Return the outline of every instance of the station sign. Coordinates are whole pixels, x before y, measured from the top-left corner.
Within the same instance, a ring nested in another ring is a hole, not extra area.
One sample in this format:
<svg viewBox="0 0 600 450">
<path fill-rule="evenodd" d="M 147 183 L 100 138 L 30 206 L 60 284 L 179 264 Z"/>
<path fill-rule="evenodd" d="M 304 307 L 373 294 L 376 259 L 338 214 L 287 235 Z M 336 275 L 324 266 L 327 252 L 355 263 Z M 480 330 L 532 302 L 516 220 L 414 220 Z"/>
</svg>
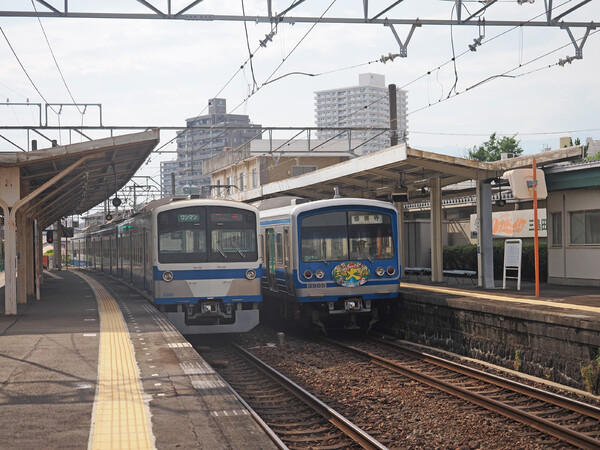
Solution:
<svg viewBox="0 0 600 450">
<path fill-rule="evenodd" d="M 532 208 L 527 210 L 523 210 L 496 212 L 492 213 L 492 234 L 494 238 L 533 238 L 535 233 L 534 222 L 534 212 Z M 538 210 L 538 237 L 547 237 L 547 226 L 546 209 L 542 208 Z M 470 214 L 470 220 L 471 238 L 477 238 L 477 214 Z"/>
</svg>

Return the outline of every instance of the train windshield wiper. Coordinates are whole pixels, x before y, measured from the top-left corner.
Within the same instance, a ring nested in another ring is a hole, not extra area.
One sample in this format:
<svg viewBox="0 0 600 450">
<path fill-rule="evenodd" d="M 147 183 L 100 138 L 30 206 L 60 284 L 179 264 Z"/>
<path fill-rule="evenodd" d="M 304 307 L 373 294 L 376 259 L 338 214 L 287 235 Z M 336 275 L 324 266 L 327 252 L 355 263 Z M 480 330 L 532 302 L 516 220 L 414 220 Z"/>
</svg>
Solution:
<svg viewBox="0 0 600 450">
<path fill-rule="evenodd" d="M 319 258 L 318 257 L 312 261 L 319 261 L 325 263 L 327 265 L 329 265 L 329 262 L 324 258 L 323 257 Z"/>
<path fill-rule="evenodd" d="M 373 259 L 371 259 L 369 255 L 365 252 L 367 251 L 360 251 L 360 252 L 365 258 L 369 260 L 370 263 L 373 263 Z"/>
<path fill-rule="evenodd" d="M 225 258 L 227 258 L 227 257 L 222 248 L 219 241 L 218 243 L 217 241 L 217 249 L 221 255 Z"/>
<path fill-rule="evenodd" d="M 235 248 L 242 258 L 245 258 L 245 253 L 243 253 L 241 249 L 234 240 L 233 242 L 232 240 L 232 244 L 234 248 Z"/>
</svg>

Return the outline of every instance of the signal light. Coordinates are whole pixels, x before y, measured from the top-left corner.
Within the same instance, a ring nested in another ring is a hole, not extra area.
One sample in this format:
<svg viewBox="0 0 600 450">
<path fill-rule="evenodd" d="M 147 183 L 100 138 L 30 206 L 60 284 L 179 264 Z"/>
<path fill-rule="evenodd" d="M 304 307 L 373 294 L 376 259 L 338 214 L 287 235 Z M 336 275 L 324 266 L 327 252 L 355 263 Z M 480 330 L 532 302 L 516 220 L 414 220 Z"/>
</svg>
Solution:
<svg viewBox="0 0 600 450">
<path fill-rule="evenodd" d="M 49 243 L 53 243 L 53 230 L 50 230 L 46 231 L 46 242 Z"/>
</svg>

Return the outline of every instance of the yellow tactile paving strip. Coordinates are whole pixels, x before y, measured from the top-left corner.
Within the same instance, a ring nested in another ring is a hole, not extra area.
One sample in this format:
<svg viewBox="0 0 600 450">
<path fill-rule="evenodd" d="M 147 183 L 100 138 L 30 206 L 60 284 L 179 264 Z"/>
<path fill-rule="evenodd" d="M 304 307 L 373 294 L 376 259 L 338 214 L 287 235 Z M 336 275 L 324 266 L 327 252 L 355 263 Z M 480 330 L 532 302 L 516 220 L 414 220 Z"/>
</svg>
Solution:
<svg viewBox="0 0 600 450">
<path fill-rule="evenodd" d="M 139 378 L 139 373 L 127 328 L 120 310 L 115 301 L 102 285 L 88 276 L 78 273 L 92 287 L 98 303 L 101 329 L 98 374 L 98 381 L 88 448 L 92 450 L 117 449 L 153 449 L 154 438 L 152 434 L 148 406 L 144 402 L 143 390 Z"/>
<path fill-rule="evenodd" d="M 433 292 L 449 294 L 466 297 L 484 298 L 486 299 L 522 303 L 532 305 L 544 306 L 565 309 L 571 309 L 591 312 L 600 313 L 600 307 L 587 306 L 568 303 L 560 303 L 547 300 L 537 300 L 529 298 L 519 297 L 514 297 L 490 294 L 485 292 L 481 292 L 469 291 L 457 289 L 423 285 L 403 282 L 400 286 L 412 289 L 424 290 Z"/>
</svg>

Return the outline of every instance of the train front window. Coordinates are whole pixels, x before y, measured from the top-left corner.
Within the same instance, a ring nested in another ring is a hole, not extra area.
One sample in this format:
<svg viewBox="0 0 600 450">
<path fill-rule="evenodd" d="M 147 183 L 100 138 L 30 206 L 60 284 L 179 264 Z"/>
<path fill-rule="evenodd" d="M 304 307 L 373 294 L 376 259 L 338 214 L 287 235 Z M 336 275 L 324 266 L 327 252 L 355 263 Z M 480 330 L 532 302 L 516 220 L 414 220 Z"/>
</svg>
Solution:
<svg viewBox="0 0 600 450">
<path fill-rule="evenodd" d="M 315 261 L 337 261 L 347 259 L 348 250 L 347 243 L 347 225 L 346 212 L 341 211 L 339 212 L 331 212 L 313 215 L 303 218 L 301 222 L 301 253 L 302 261 L 306 262 Z"/>
<path fill-rule="evenodd" d="M 249 261 L 254 261 L 258 260 L 256 225 L 256 218 L 252 211 L 228 207 L 191 207 L 166 211 L 158 214 L 158 240 L 159 262 L 166 263 L 230 262 Z"/>
<path fill-rule="evenodd" d="M 350 254 L 350 259 L 366 259 L 370 260 L 379 259 L 389 259 L 395 256 L 391 216 L 387 214 L 361 211 L 348 211 L 348 230 Z"/>
<path fill-rule="evenodd" d="M 395 257 L 393 234 L 392 217 L 388 214 L 365 211 L 340 211 L 312 215 L 301 219 L 301 257 L 303 262 L 320 261 L 362 260 L 389 259 Z"/>
<path fill-rule="evenodd" d="M 166 211 L 158 214 L 158 258 L 160 263 L 190 263 L 203 262 L 207 260 L 206 236 L 206 214 L 204 209 L 200 208 L 184 208 L 180 209 Z"/>
<path fill-rule="evenodd" d="M 247 210 L 228 207 L 210 207 L 209 212 L 210 246 L 209 257 L 211 261 L 235 262 L 244 261 L 254 261 L 258 260 L 256 229 L 256 220 L 255 216 L 252 212 Z"/>
</svg>

